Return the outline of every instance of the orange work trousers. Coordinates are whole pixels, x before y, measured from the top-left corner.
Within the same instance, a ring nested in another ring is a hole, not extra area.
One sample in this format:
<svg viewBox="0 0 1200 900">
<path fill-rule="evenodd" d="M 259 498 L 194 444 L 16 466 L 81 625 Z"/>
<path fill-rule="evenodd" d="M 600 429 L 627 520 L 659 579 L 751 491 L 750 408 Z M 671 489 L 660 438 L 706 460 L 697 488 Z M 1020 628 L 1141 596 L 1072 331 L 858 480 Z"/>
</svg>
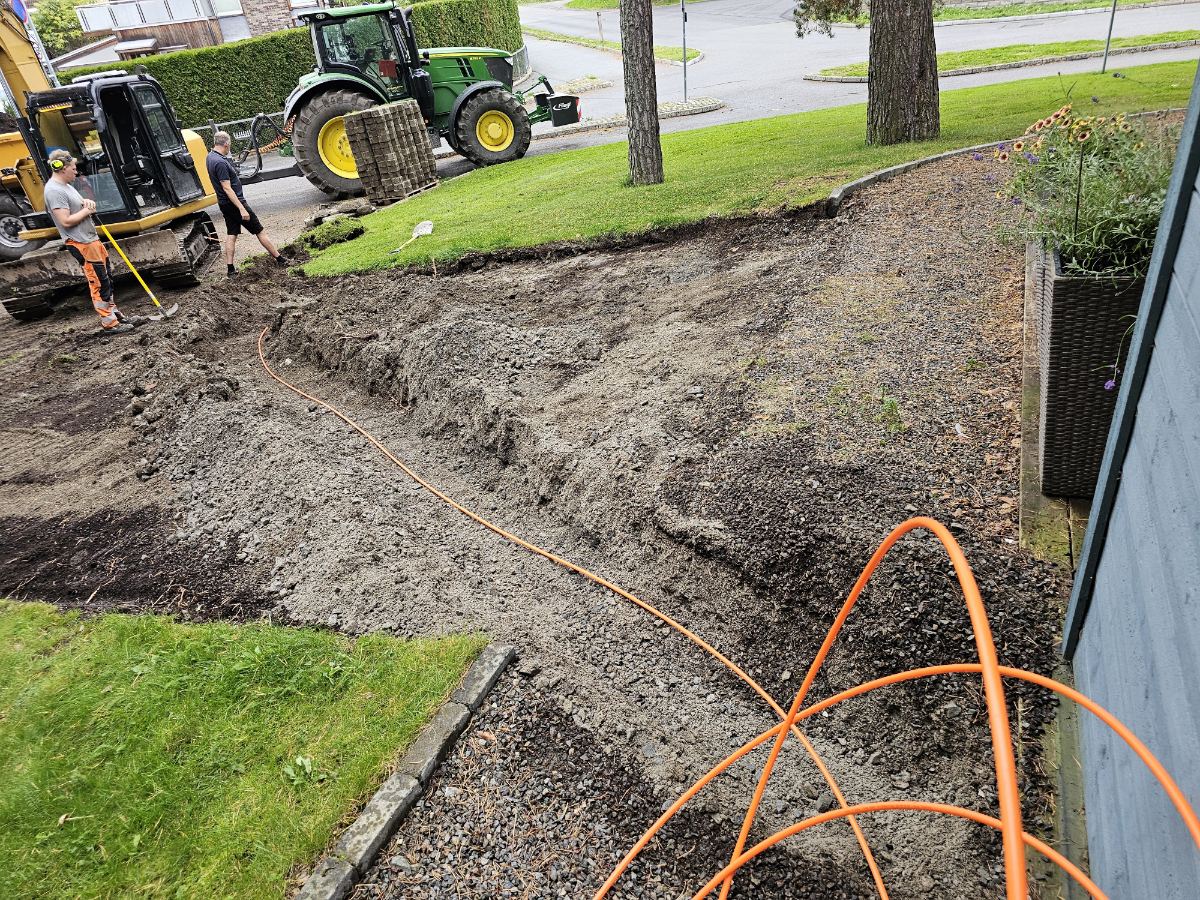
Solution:
<svg viewBox="0 0 1200 900">
<path fill-rule="evenodd" d="M 68 250 L 81 266 L 87 279 L 93 305 L 100 318 L 103 328 L 110 328 L 118 324 L 118 312 L 113 299 L 113 292 L 107 252 L 101 241 L 82 243 L 69 239 L 65 242 Z"/>
</svg>

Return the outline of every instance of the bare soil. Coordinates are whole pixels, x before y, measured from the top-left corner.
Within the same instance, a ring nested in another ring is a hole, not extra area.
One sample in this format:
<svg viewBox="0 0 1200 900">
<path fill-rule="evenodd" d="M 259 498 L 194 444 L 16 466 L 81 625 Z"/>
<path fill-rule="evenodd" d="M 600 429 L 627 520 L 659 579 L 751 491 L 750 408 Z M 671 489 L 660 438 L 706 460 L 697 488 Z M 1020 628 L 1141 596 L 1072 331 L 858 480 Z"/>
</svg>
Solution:
<svg viewBox="0 0 1200 900">
<path fill-rule="evenodd" d="M 180 296 L 181 315 L 122 336 L 97 335 L 92 312 L 68 310 L 33 326 L 0 325 L 4 515 L 0 591 L 75 607 L 169 610 L 184 617 L 269 617 L 359 633 L 385 628 L 403 636 L 477 627 L 520 647 L 539 705 L 578 733 L 593 773 L 567 785 L 579 802 L 610 803 L 609 782 L 635 782 L 647 805 L 620 841 L 731 750 L 774 723 L 763 702 L 697 648 L 626 602 L 490 533 L 425 492 L 337 418 L 269 380 L 256 357 L 260 330 L 269 362 L 286 379 L 346 411 L 432 484 L 502 527 L 619 583 L 689 626 L 743 666 L 785 706 L 864 563 L 891 527 L 919 512 L 951 524 L 978 575 L 1003 663 L 1051 673 L 1068 577 L 1017 548 L 1022 269 L 1020 248 L 997 244 L 994 228 L 1010 214 L 994 197 L 999 165 L 966 157 L 932 165 L 857 195 L 835 220 L 783 216 L 712 224 L 630 245 L 565 247 L 511 263 L 479 256 L 441 273 L 393 272 L 325 280 L 294 278 L 263 267 Z M 890 688 L 823 715 L 806 730 L 851 801 L 907 797 L 959 803 L 996 814 L 988 729 L 977 679 L 950 676 Z M 874 578 L 813 689 L 817 698 L 874 676 L 921 665 L 976 660 L 964 604 L 942 549 L 920 532 L 902 541 Z M 982 828 L 925 814 L 888 813 L 864 821 L 894 898 L 1002 896 L 998 841 Z M 867 897 L 870 878 L 849 828 L 842 823 L 790 839 L 768 896 Z M 679 834 L 710 835 L 716 852 L 655 888 L 621 887 L 636 896 L 666 895 L 708 871 L 735 836 L 758 770 L 747 763 L 702 794 Z M 767 791 L 755 834 L 764 835 L 828 804 L 828 788 L 799 748 L 789 751 Z M 1048 810 L 1036 739 L 1055 708 L 1041 691 L 1008 686 L 1019 737 L 1027 815 L 1035 831 Z M 599 858 L 564 881 L 530 881 L 512 896 L 586 896 L 605 875 Z M 538 730 L 520 748 L 526 778 L 551 778 L 561 762 Z M 494 875 L 475 853 L 481 885 Z"/>
</svg>

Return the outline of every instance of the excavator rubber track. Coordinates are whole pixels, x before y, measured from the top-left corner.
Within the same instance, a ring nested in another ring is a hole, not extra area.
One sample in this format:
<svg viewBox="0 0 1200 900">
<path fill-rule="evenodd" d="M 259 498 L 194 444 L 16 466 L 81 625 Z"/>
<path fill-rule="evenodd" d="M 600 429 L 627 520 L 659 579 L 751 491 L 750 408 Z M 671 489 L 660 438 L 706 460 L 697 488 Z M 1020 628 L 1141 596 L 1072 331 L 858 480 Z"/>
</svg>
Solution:
<svg viewBox="0 0 1200 900">
<path fill-rule="evenodd" d="M 218 245 L 216 227 L 207 213 L 196 213 L 176 220 L 156 230 L 116 238 L 122 249 L 144 278 L 152 278 L 162 287 L 188 287 L 199 283 L 199 275 L 209 255 Z M 54 302 L 68 294 L 88 296 L 87 282 L 81 267 L 60 241 L 54 241 L 18 260 L 0 265 L 0 300 L 6 311 L 18 321 L 29 321 L 52 314 Z M 109 247 L 109 264 L 114 280 L 132 276 L 119 254 Z"/>
</svg>

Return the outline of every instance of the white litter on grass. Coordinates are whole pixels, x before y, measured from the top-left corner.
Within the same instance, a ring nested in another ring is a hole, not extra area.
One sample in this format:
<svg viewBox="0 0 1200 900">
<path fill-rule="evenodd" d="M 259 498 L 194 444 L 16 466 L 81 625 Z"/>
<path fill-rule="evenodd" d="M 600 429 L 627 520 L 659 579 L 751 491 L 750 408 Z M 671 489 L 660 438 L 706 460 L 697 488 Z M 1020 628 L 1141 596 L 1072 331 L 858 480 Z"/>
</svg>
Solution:
<svg viewBox="0 0 1200 900">
<path fill-rule="evenodd" d="M 393 255 L 401 251 L 420 236 L 431 234 L 434 226 L 432 221 L 426 220 L 417 224 L 413 231 L 412 237 L 402 245 L 392 251 L 387 255 Z"/>
</svg>

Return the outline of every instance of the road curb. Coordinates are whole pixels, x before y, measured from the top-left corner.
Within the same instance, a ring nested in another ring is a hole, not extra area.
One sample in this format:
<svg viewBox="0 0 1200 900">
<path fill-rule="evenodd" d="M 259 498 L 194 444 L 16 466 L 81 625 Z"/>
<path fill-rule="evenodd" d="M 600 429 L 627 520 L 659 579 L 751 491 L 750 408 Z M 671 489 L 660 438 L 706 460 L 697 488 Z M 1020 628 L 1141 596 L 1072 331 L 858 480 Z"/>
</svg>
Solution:
<svg viewBox="0 0 1200 900">
<path fill-rule="evenodd" d="M 393 774 L 371 798 L 353 823 L 342 835 L 332 855 L 321 860 L 296 896 L 295 900 L 344 900 L 371 866 L 377 853 L 389 841 L 422 794 L 438 764 L 445 759 L 506 668 L 516 657 L 515 647 L 493 643 L 486 647 L 464 676 L 462 683 L 423 730 Z"/>
<path fill-rule="evenodd" d="M 582 39 L 573 39 L 573 36 L 556 34 L 554 38 L 542 37 L 535 33 L 523 29 L 522 32 L 538 40 L 571 44 L 611 54 L 621 58 L 623 55 L 621 51 L 599 46 Z M 654 63 L 672 65 L 682 67 L 685 63 L 663 58 L 654 57 Z M 695 65 L 705 58 L 705 52 L 701 49 L 695 58 L 687 61 L 689 67 Z M 1200 0 L 1193 0 L 1193 2 L 1200 2 Z"/>
<path fill-rule="evenodd" d="M 612 116 L 557 128 L 550 131 L 534 134 L 531 139 L 535 141 L 568 136 L 592 131 L 626 127 L 628 123 L 625 113 L 619 113 Z M 726 107 L 725 101 L 713 98 L 698 98 L 685 107 L 663 109 L 661 103 L 658 117 L 660 121 L 671 118 L 690 115 L 695 115 L 714 111 Z"/>
<path fill-rule="evenodd" d="M 938 74 L 939 78 L 976 74 L 1002 70 L 1021 68 L 1093 58 L 1100 58 L 1104 56 L 1104 50 L 1098 50 L 1060 56 L 1040 58 L 949 70 Z M 1167 42 L 1145 46 L 1113 49 L 1108 52 L 1110 56 L 1179 48 L 1200 45 L 1200 39 L 1182 41 Z M 805 74 L 802 80 L 818 82 L 849 83 L 868 83 L 868 78 L 864 76 L 825 76 L 818 74 Z"/>
</svg>

